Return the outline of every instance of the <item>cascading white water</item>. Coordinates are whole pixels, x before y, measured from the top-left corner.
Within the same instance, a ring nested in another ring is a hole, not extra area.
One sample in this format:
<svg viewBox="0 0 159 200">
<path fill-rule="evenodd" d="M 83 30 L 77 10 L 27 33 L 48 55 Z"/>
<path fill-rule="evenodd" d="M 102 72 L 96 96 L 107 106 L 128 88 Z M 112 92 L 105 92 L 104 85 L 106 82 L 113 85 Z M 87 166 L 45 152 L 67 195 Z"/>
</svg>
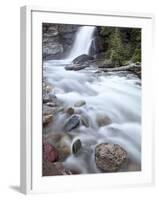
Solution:
<svg viewBox="0 0 159 200">
<path fill-rule="evenodd" d="M 83 26 L 81 27 L 80 27 L 76 35 L 75 41 L 73 45 L 72 49 L 68 57 L 67 58 L 67 59 L 72 60 L 78 56 L 84 54 L 89 54 L 89 51 L 93 35 L 95 28 L 94 26 Z"/>
<path fill-rule="evenodd" d="M 129 79 L 123 76 L 119 76 L 114 73 L 114 74 L 107 76 L 105 75 L 97 76 L 92 72 L 88 73 L 76 71 L 66 71 L 64 68 L 65 60 L 59 62 L 52 60 L 44 63 L 44 75 L 53 86 L 54 88 L 53 92 L 62 103 L 65 108 L 72 107 L 79 100 L 84 100 L 87 104 L 75 110 L 78 113 L 82 113 L 89 121 L 89 128 L 82 125 L 69 133 L 73 136 L 74 140 L 78 138 L 82 141 L 82 152 L 76 156 L 72 154 L 68 157 L 64 163 L 66 167 L 79 171 L 82 173 L 95 173 L 99 172 L 96 166 L 94 158 L 94 150 L 96 145 L 104 142 L 108 142 L 120 144 L 127 152 L 132 163 L 134 163 L 140 167 L 141 163 L 141 125 L 140 127 L 141 119 L 141 87 L 135 83 L 140 83 L 140 80 L 132 76 Z M 72 50 L 70 54 L 69 58 L 74 58 L 84 53 L 88 53 L 89 49 L 89 45 L 91 41 L 94 28 L 85 26 L 79 30 Z M 53 124 L 51 134 L 58 133 L 61 131 L 61 125 L 65 122 L 68 117 L 65 113 L 59 113 L 59 114 Z M 112 123 L 106 126 L 99 126 L 96 120 L 100 116 L 107 116 L 111 119 Z"/>
</svg>

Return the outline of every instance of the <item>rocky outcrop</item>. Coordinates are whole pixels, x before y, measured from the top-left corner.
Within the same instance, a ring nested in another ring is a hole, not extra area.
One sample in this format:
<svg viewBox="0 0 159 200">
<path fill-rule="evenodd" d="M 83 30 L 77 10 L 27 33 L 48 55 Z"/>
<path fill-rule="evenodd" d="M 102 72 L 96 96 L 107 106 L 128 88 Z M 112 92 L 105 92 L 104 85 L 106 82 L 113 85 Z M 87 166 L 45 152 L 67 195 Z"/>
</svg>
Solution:
<svg viewBox="0 0 159 200">
<path fill-rule="evenodd" d="M 93 57 L 85 54 L 83 54 L 79 56 L 73 60 L 73 63 L 76 64 L 83 64 L 87 61 L 95 59 Z"/>
<path fill-rule="evenodd" d="M 74 25 L 58 24 L 44 23 L 43 26 L 43 58 L 44 60 L 53 59 L 59 59 L 65 56 L 67 52 L 71 49 L 73 42 L 74 42 L 75 34 L 78 28 L 78 25 Z"/>
<path fill-rule="evenodd" d="M 103 143 L 98 145 L 97 144 L 95 151 L 95 160 L 97 167 L 103 171 L 108 172 L 115 172 L 119 170 L 120 170 L 121 166 L 127 161 L 127 152 L 119 145 L 117 144 Z"/>
<path fill-rule="evenodd" d="M 72 70 L 76 71 L 84 69 L 90 66 L 93 61 L 94 58 L 91 56 L 84 54 L 83 54 L 79 56 L 73 60 L 71 64 L 66 65 L 65 68 L 67 70 Z"/>
</svg>

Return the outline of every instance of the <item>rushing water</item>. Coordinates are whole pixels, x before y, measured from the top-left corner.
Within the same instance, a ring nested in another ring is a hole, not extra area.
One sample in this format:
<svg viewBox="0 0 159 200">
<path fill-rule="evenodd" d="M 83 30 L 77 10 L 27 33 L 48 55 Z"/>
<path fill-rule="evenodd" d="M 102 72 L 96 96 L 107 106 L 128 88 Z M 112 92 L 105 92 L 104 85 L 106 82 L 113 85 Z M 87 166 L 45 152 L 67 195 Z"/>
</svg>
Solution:
<svg viewBox="0 0 159 200">
<path fill-rule="evenodd" d="M 82 142 L 82 151 L 78 156 L 71 154 L 63 164 L 67 167 L 79 171 L 82 173 L 95 173 L 99 172 L 94 161 L 94 150 L 96 145 L 105 142 L 120 144 L 128 153 L 129 159 L 138 166 L 140 167 L 141 161 L 141 88 L 136 83 L 141 81 L 134 77 L 128 78 L 125 76 L 120 76 L 115 74 L 109 75 L 101 75 L 99 76 L 95 75 L 93 71 L 86 73 L 87 70 L 83 71 L 67 71 L 63 68 L 68 61 L 67 59 L 58 61 L 55 60 L 44 62 L 44 75 L 53 86 L 54 88 L 53 92 L 62 103 L 64 107 L 72 107 L 78 100 L 83 100 L 87 103 L 85 105 L 76 109 L 77 112 L 80 113 L 88 119 L 89 123 L 89 128 L 82 125 L 70 132 L 74 139 L 79 138 Z M 80 38 L 85 36 L 81 29 L 78 33 L 76 40 L 80 40 L 80 42 L 76 41 L 72 49 L 78 49 L 78 55 L 77 54 L 76 50 L 72 51 L 71 55 L 73 58 L 84 53 L 82 42 L 83 40 L 84 44 L 86 40 Z M 65 122 L 67 118 L 66 114 L 59 114 L 52 127 L 53 132 L 61 132 L 61 125 Z M 104 126 L 98 126 L 96 119 L 100 116 L 106 116 L 110 118 L 112 122 L 110 125 Z M 89 35 L 87 43 L 89 43 L 91 39 L 94 30 L 89 28 Z M 89 48 L 85 45 L 88 53 Z M 86 27 L 83 28 L 86 32 Z"/>
<path fill-rule="evenodd" d="M 89 54 L 89 51 L 93 35 L 95 28 L 94 26 L 83 26 L 81 27 L 80 27 L 77 33 L 74 44 L 73 45 L 72 49 L 67 59 L 72 60 L 78 56 L 84 54 Z"/>
</svg>

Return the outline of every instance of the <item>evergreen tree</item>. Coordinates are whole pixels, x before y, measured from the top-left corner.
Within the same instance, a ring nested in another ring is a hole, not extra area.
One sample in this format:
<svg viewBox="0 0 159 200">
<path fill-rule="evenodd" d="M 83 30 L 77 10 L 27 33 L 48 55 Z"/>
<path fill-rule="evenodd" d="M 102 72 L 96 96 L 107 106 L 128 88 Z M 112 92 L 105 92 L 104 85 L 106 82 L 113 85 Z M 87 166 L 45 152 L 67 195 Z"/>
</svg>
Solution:
<svg viewBox="0 0 159 200">
<path fill-rule="evenodd" d="M 115 30 L 112 34 L 110 40 L 111 38 L 110 42 L 110 46 L 111 50 L 110 58 L 112 62 L 114 65 L 115 66 L 119 66 L 123 65 L 124 59 L 124 49 L 121 38 L 119 28 L 115 28 Z"/>
</svg>

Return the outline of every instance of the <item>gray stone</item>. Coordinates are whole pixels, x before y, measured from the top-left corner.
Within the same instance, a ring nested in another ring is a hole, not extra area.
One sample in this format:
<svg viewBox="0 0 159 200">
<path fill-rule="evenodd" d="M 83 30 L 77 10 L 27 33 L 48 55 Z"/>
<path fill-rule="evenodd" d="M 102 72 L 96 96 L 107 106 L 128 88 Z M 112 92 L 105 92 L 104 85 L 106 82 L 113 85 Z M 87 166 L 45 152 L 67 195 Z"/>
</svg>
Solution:
<svg viewBox="0 0 159 200">
<path fill-rule="evenodd" d="M 60 158 L 61 159 L 63 160 L 67 158 L 71 153 L 71 137 L 68 136 L 70 135 L 63 135 L 60 140 L 59 143 L 58 150 Z"/>
<path fill-rule="evenodd" d="M 87 61 L 95 59 L 93 57 L 86 54 L 83 54 L 79 56 L 74 59 L 73 62 L 75 64 L 83 64 Z"/>
<path fill-rule="evenodd" d="M 75 140 L 72 146 L 72 153 L 75 154 L 81 149 L 82 145 L 81 141 L 82 140 L 78 139 L 76 140 Z"/>
<path fill-rule="evenodd" d="M 85 127 L 89 127 L 89 121 L 88 117 L 87 117 L 83 115 L 81 117 L 81 122 Z"/>
<path fill-rule="evenodd" d="M 127 152 L 119 145 L 117 144 L 104 143 L 97 145 L 95 149 L 95 161 L 98 168 L 106 172 L 114 172 L 118 171 L 127 160 L 128 159 L 127 154 Z"/>
<path fill-rule="evenodd" d="M 70 64 L 64 67 L 66 68 L 64 69 L 68 70 L 72 70 L 76 71 L 84 69 L 89 66 L 84 64 L 83 65 L 77 64 Z"/>
<path fill-rule="evenodd" d="M 96 119 L 96 121 L 98 125 L 98 126 L 102 127 L 100 126 L 105 126 L 111 124 L 112 122 L 112 121 L 108 116 L 101 114 L 97 114 Z"/>
<path fill-rule="evenodd" d="M 65 112 L 70 115 L 73 115 L 75 111 L 74 108 L 70 107 L 69 107 L 65 109 Z"/>
<path fill-rule="evenodd" d="M 80 124 L 80 119 L 79 115 L 72 115 L 67 121 L 64 126 L 64 129 L 67 131 L 71 131 L 73 129 L 77 128 Z"/>
</svg>

